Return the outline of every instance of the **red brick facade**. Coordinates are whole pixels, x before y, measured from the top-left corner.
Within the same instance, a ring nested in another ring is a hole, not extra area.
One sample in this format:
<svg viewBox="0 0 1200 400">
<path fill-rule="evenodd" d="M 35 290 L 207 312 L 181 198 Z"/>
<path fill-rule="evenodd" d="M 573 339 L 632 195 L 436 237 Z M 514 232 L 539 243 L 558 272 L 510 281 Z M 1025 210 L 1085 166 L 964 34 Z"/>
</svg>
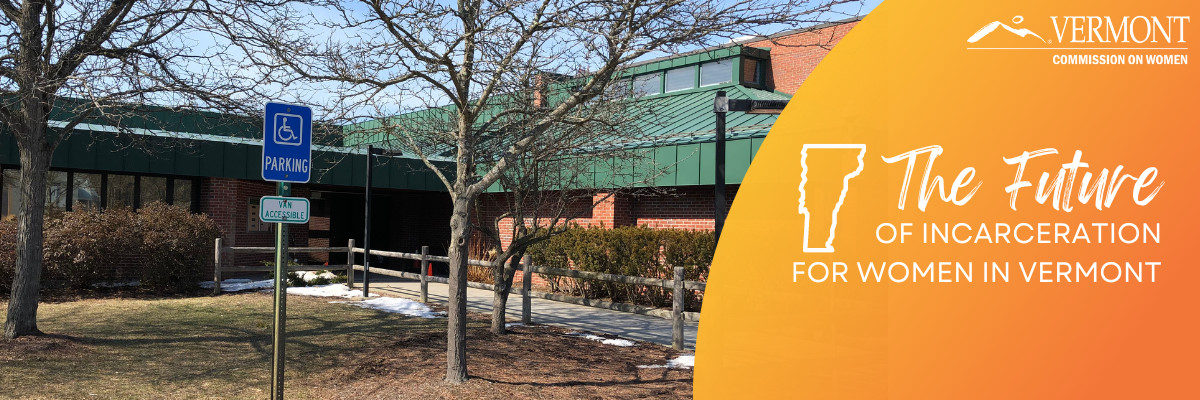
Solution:
<svg viewBox="0 0 1200 400">
<path fill-rule="evenodd" d="M 825 56 L 859 21 L 852 21 L 803 32 L 780 35 L 767 39 L 741 43 L 745 46 L 770 49 L 770 63 L 766 77 L 766 85 L 784 93 L 794 94 Z"/>
<path fill-rule="evenodd" d="M 668 193 L 635 192 L 612 195 L 602 194 L 591 197 L 596 206 L 573 221 L 582 226 L 602 226 L 608 228 L 627 226 L 644 226 L 655 229 L 678 229 L 711 231 L 715 229 L 714 206 L 714 186 L 669 187 Z M 793 95 L 825 56 L 859 21 L 826 25 L 815 29 L 775 35 L 770 38 L 741 43 L 745 46 L 770 49 L 770 56 L 764 84 L 771 89 Z M 489 224 L 505 211 L 506 194 L 487 193 L 480 197 L 482 214 L 476 220 Z M 509 219 L 501 222 L 500 231 L 501 247 L 511 244 L 512 234 Z M 731 206 L 740 185 L 726 185 L 726 211 Z M 487 246 L 477 237 L 473 252 L 483 251 Z M 544 280 L 534 275 L 534 285 L 544 285 Z M 583 197 L 580 207 L 589 206 Z M 515 279 L 519 282 L 522 274 L 518 271 Z"/>
<path fill-rule="evenodd" d="M 200 187 L 200 212 L 209 215 L 220 227 L 223 233 L 222 238 L 225 246 L 237 246 L 241 247 L 260 246 L 266 247 L 274 246 L 275 237 L 274 226 L 264 231 L 249 231 L 247 218 L 250 202 L 265 196 L 276 194 L 275 183 L 224 178 L 203 178 Z M 259 265 L 262 261 L 272 259 L 268 254 L 239 254 L 235 257 L 224 257 L 222 265 L 231 266 L 242 266 Z M 289 227 L 289 246 L 308 246 L 308 225 L 292 223 Z M 300 186 L 294 186 L 292 192 L 293 197 L 309 197 L 310 189 Z"/>
</svg>

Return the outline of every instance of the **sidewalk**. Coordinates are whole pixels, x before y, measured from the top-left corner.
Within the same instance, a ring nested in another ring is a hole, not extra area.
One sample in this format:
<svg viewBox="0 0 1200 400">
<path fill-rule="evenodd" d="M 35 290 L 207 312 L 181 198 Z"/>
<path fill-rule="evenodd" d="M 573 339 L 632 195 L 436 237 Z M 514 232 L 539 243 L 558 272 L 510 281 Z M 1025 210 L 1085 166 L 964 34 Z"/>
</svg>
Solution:
<svg viewBox="0 0 1200 400">
<path fill-rule="evenodd" d="M 671 346 L 672 322 L 667 319 L 558 302 L 534 297 L 532 301 L 531 319 L 533 323 L 550 325 L 590 332 L 610 334 L 633 340 L 651 342 L 667 346 Z M 419 281 L 372 274 L 370 292 L 374 294 L 397 296 L 413 299 L 419 299 Z M 493 292 L 468 287 L 468 310 L 491 314 Z M 513 294 L 508 298 L 506 319 L 508 323 L 521 322 L 521 296 Z M 448 285 L 429 281 L 429 301 L 444 304 L 448 302 Z M 685 322 L 685 347 L 689 350 L 694 350 L 698 324 Z M 361 273 L 357 273 L 355 288 L 361 290 Z"/>
</svg>

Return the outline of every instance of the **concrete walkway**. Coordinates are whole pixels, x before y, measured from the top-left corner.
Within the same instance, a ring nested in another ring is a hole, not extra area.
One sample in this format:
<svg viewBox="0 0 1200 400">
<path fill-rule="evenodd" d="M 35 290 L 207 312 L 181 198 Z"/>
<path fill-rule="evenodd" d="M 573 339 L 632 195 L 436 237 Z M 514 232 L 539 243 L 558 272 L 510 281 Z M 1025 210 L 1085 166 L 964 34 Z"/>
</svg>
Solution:
<svg viewBox="0 0 1200 400">
<path fill-rule="evenodd" d="M 532 301 L 531 319 L 533 323 L 550 325 L 596 333 L 610 334 L 633 340 L 651 342 L 667 346 L 671 346 L 672 322 L 666 319 L 547 300 L 534 297 Z M 419 281 L 371 274 L 371 294 L 419 299 Z M 493 292 L 468 287 L 468 310 L 491 314 Z M 444 304 L 448 302 L 449 285 L 429 281 L 429 301 Z M 521 312 L 521 296 L 511 294 L 507 305 L 506 318 L 509 323 L 520 322 Z M 685 322 L 685 341 L 687 349 L 694 350 L 698 324 Z M 362 273 L 357 273 L 356 288 L 361 289 Z"/>
</svg>

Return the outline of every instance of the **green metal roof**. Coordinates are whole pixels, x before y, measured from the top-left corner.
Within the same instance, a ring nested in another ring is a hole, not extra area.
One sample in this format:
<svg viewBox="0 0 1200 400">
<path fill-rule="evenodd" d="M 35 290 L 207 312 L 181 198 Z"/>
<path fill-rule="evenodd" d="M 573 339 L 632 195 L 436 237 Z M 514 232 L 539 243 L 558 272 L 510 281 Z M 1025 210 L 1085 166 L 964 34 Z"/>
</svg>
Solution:
<svg viewBox="0 0 1200 400">
<path fill-rule="evenodd" d="M 716 118 L 712 108 L 717 91 L 725 91 L 727 96 L 732 99 L 769 100 L 789 100 L 791 96 L 786 94 L 757 89 L 735 84 L 725 84 L 645 97 L 647 102 L 654 102 L 655 112 L 654 120 L 639 121 L 648 141 L 625 144 L 630 148 L 654 147 L 715 141 L 715 130 Z M 734 139 L 756 137 L 764 137 L 777 118 L 776 114 L 751 114 L 740 112 L 731 112 L 726 114 L 726 139 Z"/>
<path fill-rule="evenodd" d="M 167 108 L 137 106 L 145 118 L 130 118 L 120 121 L 120 131 L 98 119 L 89 119 L 55 152 L 52 167 L 69 169 L 259 180 L 261 163 L 261 116 L 232 116 L 206 112 L 181 112 Z M 655 168 L 669 170 L 655 182 L 661 186 L 711 184 L 714 163 L 715 119 L 712 106 L 716 92 L 723 90 L 730 99 L 787 100 L 792 96 L 740 84 L 741 62 L 734 62 L 733 82 L 647 96 L 639 100 L 655 111 L 634 123 L 640 131 L 639 140 L 604 144 L 608 147 L 650 152 Z M 364 148 L 368 144 L 387 145 L 386 133 L 379 132 L 380 120 L 339 127 L 342 135 L 329 135 L 327 140 L 315 140 L 312 183 L 359 186 L 365 183 L 366 158 Z M 728 183 L 739 183 L 753 156 L 778 115 L 729 112 L 726 123 Z M 376 187 L 444 191 L 444 186 L 420 160 L 408 157 L 379 157 L 374 179 Z M 765 50 L 735 45 L 635 64 L 620 74 L 627 76 L 695 65 L 721 59 L 748 57 L 767 59 L 770 54 Z M 454 108 L 450 106 L 400 115 L 390 118 L 420 120 L 427 124 L 450 123 Z M 0 164 L 19 164 L 16 144 L 11 134 L 0 132 Z M 625 175 L 631 170 L 651 167 L 647 165 L 620 165 L 616 158 L 606 166 L 596 167 L 597 183 L 601 176 Z M 453 173 L 452 159 L 435 158 L 435 164 L 448 175 Z M 52 119 L 69 120 L 69 105 L 65 104 Z M 52 121 L 51 128 L 63 126 Z"/>
<path fill-rule="evenodd" d="M 198 125 L 183 125 L 189 131 L 171 131 L 130 127 L 118 128 L 100 124 L 80 124 L 75 133 L 58 146 L 52 159 L 51 168 L 120 173 L 153 174 L 261 180 L 261 126 L 239 132 L 196 133 Z M 347 186 L 362 186 L 365 182 L 366 157 L 364 149 L 314 145 L 311 183 Z M 377 157 L 373 178 L 374 186 L 384 188 L 445 191 L 445 187 L 424 163 L 411 157 Z M 19 166 L 19 156 L 16 142 L 12 133 L 0 131 L 0 164 Z M 452 163 L 435 163 L 447 174 L 453 174 Z M 64 125 L 61 121 L 51 121 L 52 130 Z"/>
</svg>

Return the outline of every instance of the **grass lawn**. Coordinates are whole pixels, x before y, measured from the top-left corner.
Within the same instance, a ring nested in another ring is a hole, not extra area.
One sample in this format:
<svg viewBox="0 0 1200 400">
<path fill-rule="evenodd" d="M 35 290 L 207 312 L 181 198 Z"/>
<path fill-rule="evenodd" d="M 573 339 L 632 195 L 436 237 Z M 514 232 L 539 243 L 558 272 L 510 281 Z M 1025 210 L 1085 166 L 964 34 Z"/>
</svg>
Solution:
<svg viewBox="0 0 1200 400">
<path fill-rule="evenodd" d="M 691 370 L 643 369 L 635 366 L 661 364 L 678 354 L 671 349 L 643 342 L 634 347 L 617 347 L 566 335 L 561 329 L 540 326 L 514 327 L 508 335 L 498 336 L 488 333 L 486 315 L 472 315 L 469 334 L 471 381 L 461 386 L 442 383 L 445 361 L 445 319 L 413 318 L 340 304 L 330 304 L 328 298 L 288 296 L 287 398 L 344 398 L 357 399 L 428 398 L 513 399 L 674 398 L 691 397 Z M 263 292 L 204 297 L 157 299 L 92 299 L 41 304 L 39 326 L 48 336 L 0 340 L 0 398 L 41 399 L 268 398 L 270 389 L 271 325 L 272 296 Z"/>
</svg>

